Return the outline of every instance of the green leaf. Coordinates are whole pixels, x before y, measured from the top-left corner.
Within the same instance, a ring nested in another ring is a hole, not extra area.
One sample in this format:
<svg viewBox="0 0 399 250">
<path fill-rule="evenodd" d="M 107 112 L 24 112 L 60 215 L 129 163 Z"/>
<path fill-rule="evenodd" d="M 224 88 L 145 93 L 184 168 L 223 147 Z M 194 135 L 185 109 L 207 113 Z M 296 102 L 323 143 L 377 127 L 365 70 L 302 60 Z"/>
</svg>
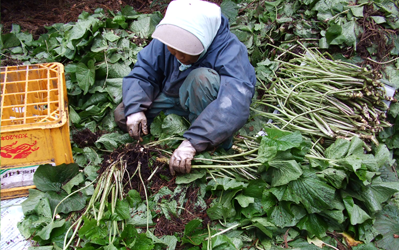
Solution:
<svg viewBox="0 0 399 250">
<path fill-rule="evenodd" d="M 333 204 L 335 193 L 335 189 L 327 184 L 323 181 L 319 180 L 316 176 L 304 176 L 299 179 L 293 181 L 288 184 L 289 189 L 293 190 L 293 191 L 298 197 L 305 208 L 309 213 L 315 213 L 323 211 L 327 209 L 333 209 L 334 204 Z"/>
<path fill-rule="evenodd" d="M 297 227 L 308 232 L 307 236 L 311 238 L 316 237 L 321 238 L 325 236 L 328 229 L 328 227 L 325 221 L 316 214 L 309 214 L 303 218 L 302 219 L 297 225 Z"/>
<path fill-rule="evenodd" d="M 203 178 L 206 174 L 206 170 L 202 169 L 200 170 L 193 170 L 191 173 L 177 176 L 175 182 L 177 184 L 187 184 L 195 181 L 196 180 Z"/>
<path fill-rule="evenodd" d="M 332 40 L 333 40 L 340 35 L 341 35 L 342 31 L 342 27 L 341 26 L 336 24 L 332 24 L 327 30 L 325 35 L 328 43 L 330 44 Z"/>
<path fill-rule="evenodd" d="M 68 182 L 64 185 L 62 186 L 62 190 L 63 188 L 69 195 L 72 191 L 72 187 L 80 185 L 83 181 L 84 183 L 84 174 L 82 173 L 80 173 L 74 177 Z"/>
<path fill-rule="evenodd" d="M 11 33 L 7 33 L 9 34 L 2 34 L 1 37 L 2 45 L 3 45 L 1 49 L 5 49 L 13 47 L 18 46 L 20 45 L 20 41 L 15 34 Z"/>
<path fill-rule="evenodd" d="M 76 68 L 76 78 L 78 82 L 79 87 L 83 90 L 85 95 L 89 90 L 92 85 L 93 87 L 95 74 L 94 62 L 93 60 L 89 60 L 87 67 L 84 63 L 78 63 L 77 67 Z"/>
<path fill-rule="evenodd" d="M 130 218 L 130 214 L 129 203 L 127 200 L 118 200 L 116 204 L 115 211 L 122 219 L 126 220 Z"/>
<path fill-rule="evenodd" d="M 50 239 L 50 235 L 53 230 L 53 229 L 62 227 L 65 223 L 65 219 L 57 221 L 52 221 L 47 225 L 40 231 L 37 233 L 37 237 L 38 236 L 44 240 L 46 240 Z"/>
<path fill-rule="evenodd" d="M 91 241 L 92 243 L 102 245 L 107 245 L 108 235 L 108 229 L 104 222 L 97 224 L 97 221 L 94 219 L 89 219 L 85 217 L 83 217 L 84 224 L 83 225 L 78 231 L 79 237 L 84 239 L 85 238 Z"/>
<path fill-rule="evenodd" d="M 325 152 L 325 156 L 330 159 L 341 159 L 345 157 L 348 151 L 350 144 L 350 142 L 346 140 L 342 139 L 337 139 L 334 143 L 327 148 Z"/>
<path fill-rule="evenodd" d="M 116 42 L 119 38 L 120 40 L 120 37 L 116 35 L 111 31 L 107 31 L 109 32 L 104 32 L 103 37 L 107 40 L 111 42 Z"/>
<path fill-rule="evenodd" d="M 333 39 L 330 43 L 332 45 L 341 45 L 345 44 L 348 46 L 354 46 L 356 45 L 356 41 L 355 26 L 357 25 L 353 20 L 342 25 L 342 33 L 338 36 Z"/>
<path fill-rule="evenodd" d="M 134 189 L 130 189 L 126 197 L 127 201 L 129 202 L 129 206 L 132 208 L 136 208 L 138 204 L 140 204 L 142 201 L 141 197 L 139 192 Z"/>
<path fill-rule="evenodd" d="M 240 194 L 233 199 L 237 200 L 241 207 L 246 208 L 244 207 L 248 207 L 249 204 L 254 203 L 254 198 L 252 197 L 247 196 Z"/>
<path fill-rule="evenodd" d="M 301 207 L 300 206 L 292 205 L 291 202 L 281 202 L 276 206 L 272 207 L 272 209 L 268 211 L 268 217 L 271 223 L 272 223 L 278 227 L 282 228 L 286 227 L 290 227 L 294 226 L 306 215 L 306 211 Z"/>
<path fill-rule="evenodd" d="M 237 5 L 237 4 L 230 0 L 226 0 L 222 2 L 220 6 L 221 10 L 222 13 L 229 19 L 229 23 L 234 23 L 237 17 L 239 8 Z"/>
<path fill-rule="evenodd" d="M 324 170 L 319 174 L 318 173 L 318 177 L 323 179 L 325 180 L 331 185 L 337 189 L 341 189 L 344 185 L 344 180 L 348 180 L 348 176 L 344 170 L 337 169 L 333 168 L 328 168 Z"/>
<path fill-rule="evenodd" d="M 99 52 L 104 51 L 108 49 L 108 44 L 106 40 L 103 36 L 102 37 L 101 35 L 94 38 L 93 43 L 90 50 L 93 52 Z"/>
<path fill-rule="evenodd" d="M 220 178 L 216 179 L 216 181 L 212 179 L 208 184 L 207 186 L 212 190 L 216 190 L 220 189 L 225 190 L 240 190 L 243 188 L 247 187 L 248 184 L 247 184 L 243 182 L 236 181 L 236 180 L 225 177 L 226 178 Z"/>
<path fill-rule="evenodd" d="M 355 17 L 359 17 L 359 18 L 363 17 L 364 10 L 364 6 L 351 6 L 350 9 L 352 13 Z"/>
<path fill-rule="evenodd" d="M 44 197 L 39 200 L 35 208 L 36 213 L 38 216 L 42 216 L 48 218 L 52 218 L 52 212 L 48 198 L 46 198 Z"/>
<path fill-rule="evenodd" d="M 49 164 L 44 165 L 40 165 L 37 169 L 34 175 L 33 180 L 34 183 L 38 189 L 44 192 L 49 191 L 56 191 L 56 192 L 60 191 L 63 184 L 67 181 L 71 179 L 79 173 L 79 166 L 76 164 L 62 164 L 57 166 L 53 166 Z"/>
<path fill-rule="evenodd" d="M 197 219 L 193 220 L 192 220 L 186 224 L 184 232 L 184 235 L 182 239 L 182 243 L 189 243 L 196 246 L 200 245 L 208 235 L 203 232 L 205 231 L 200 229 L 202 224 L 201 220 Z"/>
<path fill-rule="evenodd" d="M 165 117 L 162 124 L 162 132 L 163 134 L 167 134 L 169 136 L 175 135 L 182 136 L 188 129 L 188 125 L 186 121 L 180 116 L 175 114 L 170 114 Z"/>
<path fill-rule="evenodd" d="M 145 17 L 145 16 L 140 17 L 137 21 L 132 22 L 131 27 L 130 25 L 130 30 L 135 33 L 141 38 L 149 38 L 150 36 L 155 30 L 156 25 L 160 22 L 162 17 L 161 17 L 160 13 L 154 13 L 156 14 L 151 14 Z"/>
<path fill-rule="evenodd" d="M 366 212 L 357 205 L 354 202 L 352 197 L 348 196 L 347 196 L 343 198 L 343 200 L 344 204 L 349 216 L 351 225 L 354 225 L 361 224 L 367 220 L 372 218 L 366 213 Z"/>
<path fill-rule="evenodd" d="M 29 194 L 27 199 L 21 203 L 21 205 L 24 215 L 28 215 L 36 213 L 36 208 L 41 199 L 45 198 L 46 194 L 36 189 L 29 189 Z"/>
<path fill-rule="evenodd" d="M 399 233 L 399 207 L 390 204 L 385 206 L 382 211 L 379 212 L 376 217 L 374 226 L 382 236 L 383 238 L 377 241 L 377 246 L 382 249 L 392 250 L 399 249 L 399 242 L 397 236 Z"/>
<path fill-rule="evenodd" d="M 257 160 L 263 163 L 272 160 L 276 156 L 278 151 L 284 151 L 292 148 L 299 147 L 302 142 L 302 136 L 299 131 L 293 132 L 288 132 L 277 129 L 265 128 L 267 135 L 262 137 L 261 142 L 259 147 Z"/>
<path fill-rule="evenodd" d="M 375 23 L 379 24 L 386 23 L 386 20 L 384 16 L 370 16 L 375 22 Z"/>
<path fill-rule="evenodd" d="M 86 201 L 87 197 L 81 193 L 76 193 L 73 195 L 66 198 L 67 197 L 67 193 L 63 191 L 59 192 L 49 191 L 46 193 L 46 197 L 49 199 L 52 210 L 54 210 L 57 205 L 58 205 L 57 211 L 55 212 L 60 213 L 62 213 L 67 214 L 74 211 L 78 211 L 84 208 L 86 204 Z M 60 202 L 64 199 L 65 199 L 61 204 Z"/>
<path fill-rule="evenodd" d="M 102 148 L 103 145 L 104 147 L 104 148 L 108 150 L 113 151 L 121 145 L 132 141 L 130 140 L 132 140 L 128 134 L 120 134 L 116 132 L 114 133 L 110 133 L 102 135 L 95 143 L 96 147 L 98 148 Z"/>
<path fill-rule="evenodd" d="M 79 20 L 73 27 L 72 29 L 68 31 L 66 36 L 71 40 L 74 40 L 82 38 L 86 33 L 86 32 L 90 30 L 90 26 L 92 25 L 92 22 L 88 20 L 85 21 Z"/>
<path fill-rule="evenodd" d="M 288 161 L 272 161 L 268 163 L 272 167 L 271 171 L 272 181 L 271 185 L 272 187 L 284 185 L 294 180 L 297 180 L 302 174 L 303 173 L 301 167 L 296 161 L 292 160 Z"/>
</svg>

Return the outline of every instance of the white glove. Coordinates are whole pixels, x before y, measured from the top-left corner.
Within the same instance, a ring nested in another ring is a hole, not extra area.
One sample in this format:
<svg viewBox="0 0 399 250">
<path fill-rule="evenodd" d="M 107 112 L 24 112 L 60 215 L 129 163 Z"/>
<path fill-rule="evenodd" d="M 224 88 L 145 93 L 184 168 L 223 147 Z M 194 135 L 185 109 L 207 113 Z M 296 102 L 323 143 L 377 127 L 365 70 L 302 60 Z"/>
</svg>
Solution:
<svg viewBox="0 0 399 250">
<path fill-rule="evenodd" d="M 184 140 L 180 145 L 173 153 L 171 159 L 170 157 L 169 165 L 170 171 L 172 175 L 175 175 L 175 170 L 176 172 L 185 173 L 190 173 L 191 169 L 191 162 L 195 155 L 196 151 L 194 147 L 192 145 L 189 140 Z"/>
<path fill-rule="evenodd" d="M 144 113 L 145 112 L 137 112 L 139 113 L 135 113 L 128 116 L 127 119 L 126 123 L 129 134 L 129 135 L 133 138 L 139 141 L 141 132 L 145 135 L 149 134 L 148 133 L 147 124 L 147 119 Z"/>
</svg>

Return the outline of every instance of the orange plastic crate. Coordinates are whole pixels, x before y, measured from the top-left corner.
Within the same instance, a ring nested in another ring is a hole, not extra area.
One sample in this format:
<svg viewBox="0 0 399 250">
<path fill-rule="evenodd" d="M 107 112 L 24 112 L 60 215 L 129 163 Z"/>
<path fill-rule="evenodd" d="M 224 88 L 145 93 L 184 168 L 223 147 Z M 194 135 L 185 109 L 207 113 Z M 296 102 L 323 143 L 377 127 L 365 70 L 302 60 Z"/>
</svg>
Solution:
<svg viewBox="0 0 399 250">
<path fill-rule="evenodd" d="M 59 63 L 48 63 L 29 65 L 0 67 L 1 98 L 1 199 L 19 197 L 27 194 L 29 189 L 33 187 L 33 174 L 38 166 L 42 164 L 49 164 L 58 165 L 64 163 L 72 163 L 73 161 L 70 139 L 67 98 L 63 65 Z"/>
</svg>

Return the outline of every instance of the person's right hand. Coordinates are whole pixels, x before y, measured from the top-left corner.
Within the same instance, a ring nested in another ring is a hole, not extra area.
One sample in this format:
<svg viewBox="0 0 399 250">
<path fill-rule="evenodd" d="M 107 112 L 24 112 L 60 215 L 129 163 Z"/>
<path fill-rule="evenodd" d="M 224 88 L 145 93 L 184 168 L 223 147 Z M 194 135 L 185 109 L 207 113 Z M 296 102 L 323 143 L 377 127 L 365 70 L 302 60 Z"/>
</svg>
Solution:
<svg viewBox="0 0 399 250">
<path fill-rule="evenodd" d="M 126 123 L 129 134 L 133 139 L 139 140 L 141 132 L 145 135 L 149 134 L 148 133 L 147 124 L 147 119 L 144 113 L 145 112 L 138 112 L 127 116 L 127 120 Z"/>
</svg>

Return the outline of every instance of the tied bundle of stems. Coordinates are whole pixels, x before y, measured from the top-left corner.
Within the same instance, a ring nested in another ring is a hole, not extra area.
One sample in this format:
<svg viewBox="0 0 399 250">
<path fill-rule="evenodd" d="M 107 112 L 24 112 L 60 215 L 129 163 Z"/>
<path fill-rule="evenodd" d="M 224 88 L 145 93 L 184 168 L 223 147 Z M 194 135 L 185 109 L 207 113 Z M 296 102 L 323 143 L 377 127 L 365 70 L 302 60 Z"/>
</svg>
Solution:
<svg viewBox="0 0 399 250">
<path fill-rule="evenodd" d="M 376 72 L 346 62 L 327 59 L 316 49 L 309 49 L 300 44 L 306 53 L 302 55 L 287 50 L 283 53 L 289 53 L 294 58 L 286 62 L 279 60 L 279 68 L 275 73 L 275 78 L 268 87 L 260 78 L 261 88 L 265 93 L 259 101 L 255 102 L 251 108 L 257 116 L 261 116 L 272 120 L 271 124 L 281 129 L 291 131 L 299 131 L 314 142 L 325 142 L 326 146 L 338 138 L 350 139 L 356 136 L 362 139 L 370 146 L 370 142 L 379 145 L 375 135 L 386 127 L 392 126 L 386 119 L 386 112 L 389 108 L 388 103 L 397 100 L 386 95 L 384 84 L 380 82 L 381 75 Z"/>
</svg>

